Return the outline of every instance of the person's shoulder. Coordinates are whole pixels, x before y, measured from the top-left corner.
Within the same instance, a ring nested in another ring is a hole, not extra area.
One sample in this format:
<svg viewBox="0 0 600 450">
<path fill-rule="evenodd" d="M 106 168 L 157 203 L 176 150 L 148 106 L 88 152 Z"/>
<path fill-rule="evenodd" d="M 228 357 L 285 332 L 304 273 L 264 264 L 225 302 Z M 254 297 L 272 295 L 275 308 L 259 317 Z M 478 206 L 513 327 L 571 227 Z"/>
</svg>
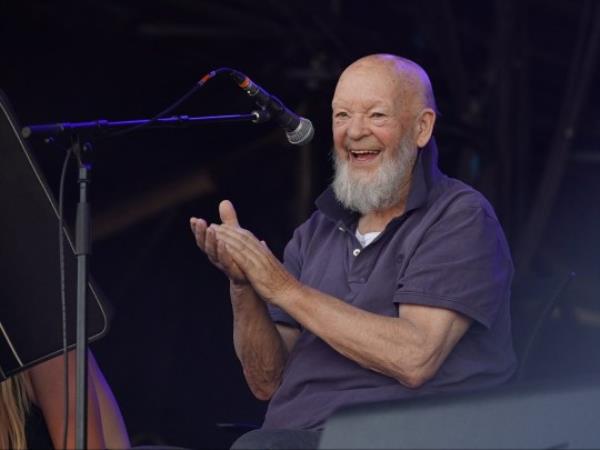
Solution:
<svg viewBox="0 0 600 450">
<path fill-rule="evenodd" d="M 472 186 L 460 180 L 450 177 L 445 177 L 443 181 L 437 185 L 437 195 L 435 195 L 435 201 L 443 204 L 445 209 L 449 212 L 456 212 L 468 210 L 476 210 L 496 221 L 498 220 L 493 207 L 487 198 L 479 191 Z"/>
<path fill-rule="evenodd" d="M 318 209 L 314 210 L 309 218 L 299 225 L 295 230 L 294 235 L 307 236 L 312 236 L 326 228 L 335 228 L 335 222 L 330 218 Z"/>
<path fill-rule="evenodd" d="M 311 246 L 328 238 L 335 229 L 336 225 L 334 221 L 326 215 L 317 209 L 311 215 L 306 221 L 296 227 L 291 238 L 286 247 L 286 253 L 288 257 L 294 252 L 301 254 L 305 252 Z"/>
</svg>

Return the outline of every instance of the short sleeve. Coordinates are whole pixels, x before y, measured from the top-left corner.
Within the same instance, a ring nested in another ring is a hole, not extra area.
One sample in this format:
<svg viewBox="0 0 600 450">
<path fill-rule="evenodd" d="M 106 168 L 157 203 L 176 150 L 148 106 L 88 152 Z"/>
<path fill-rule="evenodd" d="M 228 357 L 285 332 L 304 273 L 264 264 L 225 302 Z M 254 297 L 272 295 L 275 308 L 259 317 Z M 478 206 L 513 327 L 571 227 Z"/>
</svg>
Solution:
<svg viewBox="0 0 600 450">
<path fill-rule="evenodd" d="M 283 265 L 295 278 L 299 279 L 302 265 L 301 261 L 300 242 L 300 234 L 298 228 L 284 249 L 284 258 Z M 282 309 L 274 305 L 268 304 L 268 309 L 272 320 L 276 323 L 284 324 L 299 329 L 301 328 L 300 324 Z"/>
<path fill-rule="evenodd" d="M 513 267 L 505 237 L 496 217 L 482 206 L 468 206 L 460 208 L 449 208 L 424 234 L 399 278 L 394 298 L 395 304 L 417 304 L 444 308 L 454 310 L 471 318 L 489 329 L 493 323 L 497 312 L 502 302 L 508 301 L 513 272 Z"/>
</svg>

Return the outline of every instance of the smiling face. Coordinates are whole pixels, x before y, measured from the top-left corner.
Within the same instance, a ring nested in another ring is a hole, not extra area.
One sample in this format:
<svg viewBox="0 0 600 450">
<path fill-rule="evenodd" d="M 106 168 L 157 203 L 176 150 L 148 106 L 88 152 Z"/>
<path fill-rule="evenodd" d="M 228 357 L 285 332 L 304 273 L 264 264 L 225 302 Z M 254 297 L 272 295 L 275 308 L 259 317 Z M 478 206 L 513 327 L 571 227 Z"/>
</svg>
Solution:
<svg viewBox="0 0 600 450">
<path fill-rule="evenodd" d="M 422 81 L 412 72 L 412 67 L 400 68 L 397 60 L 383 57 L 367 57 L 353 64 L 344 71 L 337 85 L 332 102 L 333 115 L 332 120 L 335 168 L 336 172 L 333 187 L 337 197 L 345 206 L 363 214 L 388 208 L 399 202 L 402 196 L 406 196 L 413 166 L 416 159 L 419 145 L 419 112 L 424 108 Z"/>
</svg>

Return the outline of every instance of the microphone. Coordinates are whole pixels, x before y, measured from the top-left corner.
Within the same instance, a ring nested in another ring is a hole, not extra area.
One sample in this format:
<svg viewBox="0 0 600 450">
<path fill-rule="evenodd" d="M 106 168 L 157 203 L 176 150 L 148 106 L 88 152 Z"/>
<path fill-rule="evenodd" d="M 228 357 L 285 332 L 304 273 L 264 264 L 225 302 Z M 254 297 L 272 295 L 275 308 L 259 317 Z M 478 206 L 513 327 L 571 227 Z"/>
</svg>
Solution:
<svg viewBox="0 0 600 450">
<path fill-rule="evenodd" d="M 231 70 L 230 74 L 236 82 L 250 97 L 254 98 L 256 103 L 262 108 L 267 111 L 286 132 L 286 136 L 289 142 L 294 145 L 304 145 L 310 142 L 314 135 L 314 128 L 310 120 L 296 114 L 285 106 L 283 102 L 252 81 L 247 76 L 236 70 Z"/>
</svg>

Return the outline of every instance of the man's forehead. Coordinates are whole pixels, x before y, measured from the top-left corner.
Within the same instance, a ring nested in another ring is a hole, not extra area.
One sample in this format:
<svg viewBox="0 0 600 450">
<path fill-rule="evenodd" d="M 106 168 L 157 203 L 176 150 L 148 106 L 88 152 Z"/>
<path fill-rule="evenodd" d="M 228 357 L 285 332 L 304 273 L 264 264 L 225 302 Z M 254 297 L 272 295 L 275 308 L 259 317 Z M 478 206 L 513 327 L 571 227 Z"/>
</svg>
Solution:
<svg viewBox="0 0 600 450">
<path fill-rule="evenodd" d="M 412 94 L 410 89 L 406 89 L 407 86 L 400 77 L 384 68 L 379 68 L 367 65 L 363 66 L 361 65 L 345 71 L 340 78 L 336 87 L 332 100 L 332 106 L 354 103 L 369 104 L 373 106 L 380 105 L 388 105 L 393 103 Z"/>
<path fill-rule="evenodd" d="M 354 107 L 358 106 L 362 108 L 367 109 L 378 107 L 391 107 L 396 99 L 395 97 L 383 96 L 377 96 L 377 97 L 365 95 L 365 92 L 351 91 L 346 94 L 342 93 L 334 96 L 331 103 L 332 108 L 341 108 Z"/>
</svg>

